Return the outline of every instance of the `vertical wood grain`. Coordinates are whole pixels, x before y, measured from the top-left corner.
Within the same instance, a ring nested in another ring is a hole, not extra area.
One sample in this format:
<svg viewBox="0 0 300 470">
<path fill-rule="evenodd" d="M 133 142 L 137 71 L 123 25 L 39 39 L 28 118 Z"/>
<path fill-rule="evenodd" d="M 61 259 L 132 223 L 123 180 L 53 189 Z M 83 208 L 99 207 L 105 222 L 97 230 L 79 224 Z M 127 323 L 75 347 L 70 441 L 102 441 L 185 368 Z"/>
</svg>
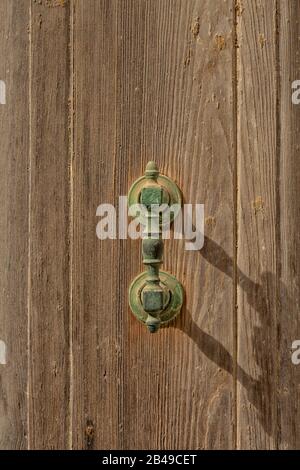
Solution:
<svg viewBox="0 0 300 470">
<path fill-rule="evenodd" d="M 238 128 L 238 254 L 237 258 L 238 272 L 238 349 L 237 448 L 256 449 L 271 449 L 277 446 L 277 314 L 276 292 L 278 288 L 277 251 L 278 209 L 277 204 L 278 178 L 277 164 L 278 160 L 277 71 L 277 43 L 276 0 L 255 2 L 244 0 L 237 2 L 237 22 Z"/>
<path fill-rule="evenodd" d="M 30 134 L 31 141 L 30 156 L 30 298 L 29 306 L 30 325 L 29 440 L 29 448 L 48 449 L 67 448 L 69 439 L 69 396 L 70 392 L 69 349 L 69 215 L 70 211 L 69 156 L 69 101 L 70 81 L 69 26 L 70 10 L 68 1 L 31 1 L 30 44 L 31 101 Z"/>
<path fill-rule="evenodd" d="M 280 73 L 281 81 L 280 94 L 281 102 L 280 111 L 281 125 L 280 182 L 280 246 L 281 275 L 279 288 L 281 313 L 280 318 L 280 359 L 278 391 L 279 395 L 278 407 L 279 419 L 279 448 L 284 449 L 300 449 L 300 433 L 299 429 L 300 415 L 299 405 L 300 401 L 300 366 L 292 363 L 291 358 L 291 350 L 293 342 L 300 339 L 300 323 L 299 319 L 300 303 L 300 287 L 299 283 L 300 271 L 300 241 L 299 234 L 300 212 L 300 168 L 299 164 L 300 134 L 300 106 L 292 103 L 292 82 L 300 79 L 300 26 L 299 22 L 300 14 L 300 5 L 298 1 L 289 0 L 280 3 Z"/>
<path fill-rule="evenodd" d="M 74 1 L 74 94 L 75 98 L 73 180 L 74 193 L 72 293 L 73 305 L 73 448 L 229 448 L 233 447 L 235 357 L 234 352 L 234 162 L 232 64 L 233 9 L 231 1 L 217 3 L 202 0 L 108 1 Z M 183 241 L 166 241 L 164 268 L 177 275 L 186 289 L 186 305 L 180 321 L 152 336 L 135 320 L 128 307 L 127 289 L 131 281 L 142 269 L 140 256 L 141 242 L 132 240 L 100 241 L 96 238 L 96 208 L 102 202 L 117 204 L 119 195 L 126 195 L 131 183 L 144 172 L 146 161 L 156 159 L 162 172 L 177 180 L 187 202 L 206 204 L 207 224 L 206 247 L 200 252 L 186 252 Z"/>
<path fill-rule="evenodd" d="M 73 439 L 73 449 L 119 448 L 118 407 L 118 391 L 121 387 L 122 377 L 120 369 L 120 357 L 121 353 L 119 332 L 123 327 L 120 311 L 123 305 L 119 297 L 119 291 L 126 282 L 126 277 L 120 279 L 119 270 L 125 270 L 124 260 L 119 257 L 119 242 L 107 240 L 100 242 L 96 236 L 96 209 L 100 203 L 116 204 L 118 196 L 119 174 L 120 169 L 116 165 L 116 153 L 120 144 L 116 139 L 116 114 L 124 111 L 116 98 L 116 66 L 117 34 L 116 25 L 117 5 L 115 1 L 107 0 L 74 1 L 74 153 L 72 165 L 73 185 L 73 261 L 72 265 L 73 357 L 73 417 L 72 421 Z M 122 170 L 125 175 L 128 168 L 125 165 Z"/>
<path fill-rule="evenodd" d="M 0 340 L 7 344 L 7 364 L 0 364 L 0 449 L 154 449 L 295 449 L 299 447 L 299 366 L 291 364 L 292 342 L 300 339 L 299 310 L 299 263 L 300 175 L 298 162 L 300 105 L 291 104 L 291 82 L 299 79 L 299 3 L 295 0 L 223 0 L 1 0 L 0 5 L 0 79 L 6 82 L 6 105 L 0 104 L 1 155 L 0 160 Z M 148 160 L 156 160 L 161 171 L 175 180 L 182 191 L 185 202 L 205 204 L 205 246 L 199 251 L 185 251 L 184 240 L 165 240 L 164 269 L 177 276 L 184 286 L 186 300 L 180 319 L 151 336 L 129 311 L 127 293 L 130 282 L 142 269 L 140 240 L 98 240 L 96 236 L 96 210 L 100 203 L 111 203 L 118 209 L 118 196 L 127 194 L 132 181 L 142 175 Z"/>
<path fill-rule="evenodd" d="M 15 2 L 4 0 L 0 2 L 0 42 L 1 46 L 0 63 L 0 80 L 4 80 L 6 87 L 6 104 L 0 104 L 0 128 L 1 142 L 0 165 L 0 292 L 0 340 L 6 344 L 6 364 L 0 364 L 0 449 L 24 449 L 27 445 L 27 397 L 26 393 L 27 375 L 27 277 L 28 255 L 28 185 L 29 111 L 28 95 L 29 83 L 28 60 L 28 36 L 29 6 L 26 0 Z"/>
</svg>

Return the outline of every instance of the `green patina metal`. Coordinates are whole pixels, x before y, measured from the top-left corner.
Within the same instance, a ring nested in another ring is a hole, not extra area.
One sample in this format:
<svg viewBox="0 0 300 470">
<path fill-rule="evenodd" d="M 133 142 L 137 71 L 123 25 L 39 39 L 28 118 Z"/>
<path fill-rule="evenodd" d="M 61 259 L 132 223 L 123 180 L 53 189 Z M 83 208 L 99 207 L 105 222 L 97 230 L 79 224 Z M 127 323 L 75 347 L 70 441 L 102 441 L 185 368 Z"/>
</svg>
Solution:
<svg viewBox="0 0 300 470">
<path fill-rule="evenodd" d="M 145 208 L 139 218 L 144 230 L 144 237 L 142 243 L 143 262 L 147 270 L 135 278 L 129 289 L 129 301 L 131 309 L 135 316 L 148 327 L 150 332 L 156 332 L 159 328 L 174 319 L 181 309 L 183 302 L 183 288 L 176 278 L 168 273 L 159 270 L 163 261 L 162 214 L 154 210 L 156 206 L 176 206 L 174 211 L 170 215 L 170 221 L 174 220 L 181 205 L 181 194 L 175 183 L 167 177 L 159 174 L 158 168 L 154 162 L 149 162 L 146 168 L 145 175 L 137 180 L 130 189 L 128 198 L 129 206 L 140 203 Z"/>
</svg>

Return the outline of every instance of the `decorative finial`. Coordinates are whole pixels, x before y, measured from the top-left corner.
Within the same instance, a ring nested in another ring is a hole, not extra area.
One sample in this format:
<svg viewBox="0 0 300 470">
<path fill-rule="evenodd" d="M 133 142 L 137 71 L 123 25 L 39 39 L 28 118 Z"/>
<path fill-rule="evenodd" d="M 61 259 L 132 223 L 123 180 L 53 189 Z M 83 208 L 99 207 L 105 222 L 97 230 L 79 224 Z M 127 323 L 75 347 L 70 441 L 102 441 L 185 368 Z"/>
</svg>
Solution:
<svg viewBox="0 0 300 470">
<path fill-rule="evenodd" d="M 157 165 L 154 161 L 150 161 L 150 163 L 149 161 L 146 167 L 145 174 L 145 176 L 148 178 L 154 179 L 156 180 L 158 178 L 159 174 L 159 170 Z"/>
</svg>

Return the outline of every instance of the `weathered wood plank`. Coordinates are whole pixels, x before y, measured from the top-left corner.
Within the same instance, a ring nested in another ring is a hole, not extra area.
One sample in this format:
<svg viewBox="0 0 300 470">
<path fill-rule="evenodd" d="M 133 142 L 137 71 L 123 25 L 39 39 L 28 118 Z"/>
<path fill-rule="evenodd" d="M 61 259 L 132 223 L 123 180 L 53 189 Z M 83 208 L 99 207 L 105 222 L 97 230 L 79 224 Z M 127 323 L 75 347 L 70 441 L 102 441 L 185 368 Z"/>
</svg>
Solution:
<svg viewBox="0 0 300 470">
<path fill-rule="evenodd" d="M 29 81 L 28 67 L 29 47 L 28 35 L 29 5 L 26 0 L 15 2 L 4 0 L 0 2 L 0 42 L 1 46 L 0 63 L 0 79 L 6 84 L 6 100 L 2 99 L 0 106 L 0 127 L 1 143 L 0 166 L 0 292 L 0 340 L 6 344 L 6 364 L 0 364 L 0 449 L 25 449 L 27 445 L 27 396 L 26 392 L 27 376 L 27 298 L 28 234 L 28 191 L 29 101 L 28 97 Z M 1 362 L 5 362 L 4 353 Z"/>
<path fill-rule="evenodd" d="M 70 199 L 69 166 L 70 161 L 69 146 L 69 123 L 70 61 L 69 47 L 70 33 L 70 7 L 67 1 L 58 2 L 54 1 L 31 1 L 31 22 L 30 26 L 31 48 L 30 70 L 31 74 L 31 116 L 30 120 L 31 138 L 30 165 L 31 169 L 30 202 L 30 323 L 29 444 L 29 448 L 52 449 L 68 447 L 69 439 L 69 315 L 69 251 Z"/>
<path fill-rule="evenodd" d="M 278 288 L 277 253 L 277 231 L 278 225 L 277 194 L 278 187 L 277 156 L 277 87 L 276 0 L 263 0 L 259 2 L 244 0 L 237 3 L 237 36 L 238 112 L 238 232 L 238 353 L 237 444 L 238 448 L 254 449 L 272 448 L 276 447 L 277 426 L 277 352 L 277 315 L 276 292 Z"/>
<path fill-rule="evenodd" d="M 118 448 L 118 390 L 121 381 L 120 366 L 120 346 L 117 333 L 123 329 L 119 311 L 124 305 L 120 303 L 118 289 L 120 284 L 126 283 L 126 278 L 120 280 L 119 269 L 125 269 L 119 257 L 117 242 L 108 240 L 100 242 L 96 236 L 96 210 L 99 204 L 104 202 L 114 204 L 118 196 L 118 183 L 117 175 L 120 169 L 116 167 L 116 148 L 119 144 L 116 140 L 116 111 L 121 112 L 121 107 L 116 102 L 116 56 L 117 36 L 116 23 L 117 5 L 115 1 L 107 0 L 96 1 L 86 0 L 74 2 L 74 100 L 75 105 L 74 126 L 74 157 L 72 165 L 73 183 L 73 261 L 72 265 L 73 357 L 73 388 L 74 392 L 73 405 L 73 447 L 77 449 L 108 448 Z M 127 169 L 123 167 L 124 175 Z"/>
<path fill-rule="evenodd" d="M 75 84 L 74 159 L 73 163 L 74 187 L 74 238 L 72 295 L 73 301 L 74 398 L 73 415 L 73 447 L 78 448 L 230 448 L 234 446 L 233 426 L 234 418 L 234 281 L 233 241 L 234 225 L 234 175 L 232 69 L 232 42 L 233 14 L 231 0 L 216 4 L 209 1 L 121 1 L 103 0 L 97 1 L 75 1 L 75 33 L 74 56 Z M 115 203 L 120 195 L 126 195 L 130 185 L 142 173 L 149 159 L 155 159 L 163 171 L 178 182 L 187 202 L 206 204 L 208 239 L 202 253 L 184 252 L 184 241 L 166 241 L 165 268 L 176 275 L 186 287 L 186 308 L 176 325 L 152 336 L 133 318 L 128 309 L 127 289 L 132 278 L 143 269 L 140 260 L 140 241 L 125 240 L 100 242 L 95 236 L 96 208 L 102 202 Z"/>
<path fill-rule="evenodd" d="M 280 67 L 281 87 L 280 92 L 281 104 L 280 108 L 281 130 L 280 179 L 280 251 L 281 275 L 279 288 L 281 313 L 280 318 L 280 356 L 278 390 L 279 396 L 278 408 L 279 418 L 279 447 L 283 449 L 300 449 L 300 432 L 299 428 L 300 416 L 299 404 L 300 400 L 300 366 L 291 362 L 291 348 L 294 341 L 300 339 L 300 323 L 299 319 L 300 303 L 300 243 L 299 232 L 300 210 L 300 167 L 299 163 L 300 135 L 300 105 L 293 104 L 291 98 L 292 91 L 291 86 L 293 81 L 300 79 L 300 58 L 299 54 L 300 42 L 300 3 L 294 0 L 288 0 L 280 3 Z"/>
</svg>

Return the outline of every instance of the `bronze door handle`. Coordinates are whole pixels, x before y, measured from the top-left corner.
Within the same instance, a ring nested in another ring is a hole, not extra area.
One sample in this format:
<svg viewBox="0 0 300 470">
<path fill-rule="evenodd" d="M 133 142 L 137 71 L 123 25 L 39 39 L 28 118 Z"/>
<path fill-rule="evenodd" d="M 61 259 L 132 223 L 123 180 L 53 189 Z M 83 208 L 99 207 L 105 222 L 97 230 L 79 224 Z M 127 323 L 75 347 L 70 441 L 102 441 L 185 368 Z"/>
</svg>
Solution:
<svg viewBox="0 0 300 470">
<path fill-rule="evenodd" d="M 159 269 L 163 261 L 163 253 L 164 243 L 162 237 L 162 233 L 164 222 L 164 215 L 168 214 L 166 220 L 172 222 L 181 208 L 182 200 L 180 191 L 175 183 L 169 178 L 163 175 L 159 175 L 159 171 L 155 162 L 149 162 L 146 168 L 145 175 L 137 180 L 132 186 L 129 192 L 128 201 L 129 207 L 139 207 L 139 219 L 143 229 L 142 251 L 144 264 L 147 269 L 134 279 L 129 289 L 129 303 L 132 311 L 139 321 L 143 322 L 148 328 L 151 333 L 156 332 L 161 326 L 173 320 L 180 311 L 183 303 L 183 287 L 174 276 Z"/>
</svg>

